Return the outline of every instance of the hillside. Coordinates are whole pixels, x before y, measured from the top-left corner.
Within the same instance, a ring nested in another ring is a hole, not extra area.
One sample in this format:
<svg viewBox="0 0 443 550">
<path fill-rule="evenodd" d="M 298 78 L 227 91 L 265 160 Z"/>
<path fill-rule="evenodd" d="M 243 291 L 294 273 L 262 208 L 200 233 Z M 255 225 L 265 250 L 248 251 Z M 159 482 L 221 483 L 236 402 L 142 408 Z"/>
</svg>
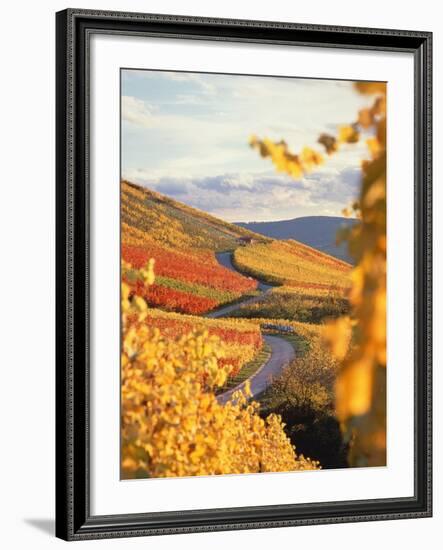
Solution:
<svg viewBox="0 0 443 550">
<path fill-rule="evenodd" d="M 265 294 L 260 301 L 245 303 L 233 314 L 237 317 L 252 318 L 291 319 L 295 321 L 311 323 L 321 323 L 326 319 L 334 318 L 348 313 L 349 307 L 347 296 L 350 284 L 350 264 L 293 240 L 275 240 L 270 243 L 254 243 L 248 246 L 236 248 L 232 262 L 240 271 L 265 282 L 277 285 Z"/>
<path fill-rule="evenodd" d="M 351 266 L 345 262 L 293 240 L 274 240 L 221 220 L 152 191 L 123 181 L 121 195 L 121 209 L 122 279 L 131 289 L 132 294 L 143 297 L 151 307 L 183 314 L 202 315 L 227 304 L 259 292 L 257 280 L 277 286 L 265 298 L 267 307 L 278 304 L 279 315 L 286 315 L 289 307 L 306 309 L 313 299 L 316 305 L 321 303 L 325 306 L 315 319 L 336 306 L 336 298 L 343 298 L 349 285 L 348 276 Z M 147 286 L 143 273 L 150 259 L 154 260 L 155 283 Z M 217 260 L 220 251 L 232 251 L 231 270 Z M 254 311 L 262 315 L 256 304 Z M 287 307 L 281 308 L 283 302 Z"/>
<path fill-rule="evenodd" d="M 209 250 L 219 252 L 236 248 L 241 237 L 250 237 L 262 242 L 271 241 L 267 237 L 254 233 L 247 229 L 234 225 L 148 189 L 128 182 L 123 181 L 121 185 L 121 211 L 122 233 L 125 238 L 130 235 L 133 240 L 143 244 L 146 237 L 153 238 L 157 242 L 169 247 L 187 246 L 194 249 Z"/>
<path fill-rule="evenodd" d="M 257 283 L 248 277 L 228 270 L 217 262 L 215 252 L 237 248 L 239 239 L 249 235 L 265 243 L 270 240 L 235 226 L 149 190 L 123 181 L 121 189 L 121 228 L 122 278 L 132 288 L 131 292 L 144 297 L 151 306 L 171 311 L 194 314 L 201 314 L 211 310 L 225 303 L 235 301 L 244 294 L 255 290 Z M 155 261 L 155 284 L 146 286 L 138 273 L 152 257 Z"/>
<path fill-rule="evenodd" d="M 237 223 L 236 225 L 245 229 L 276 239 L 293 239 L 331 255 L 351 263 L 351 259 L 348 254 L 345 245 L 336 245 L 336 235 L 340 228 L 355 224 L 357 220 L 341 217 L 317 216 L 304 217 L 287 220 L 264 222 Z"/>
<path fill-rule="evenodd" d="M 255 243 L 245 247 L 239 247 L 234 254 L 234 263 L 239 270 L 252 276 L 269 283 L 314 291 L 323 290 L 328 291 L 339 291 L 349 286 L 347 276 L 351 267 L 348 263 L 331 256 L 298 242 L 291 240 L 281 241 L 275 240 L 270 243 Z"/>
</svg>

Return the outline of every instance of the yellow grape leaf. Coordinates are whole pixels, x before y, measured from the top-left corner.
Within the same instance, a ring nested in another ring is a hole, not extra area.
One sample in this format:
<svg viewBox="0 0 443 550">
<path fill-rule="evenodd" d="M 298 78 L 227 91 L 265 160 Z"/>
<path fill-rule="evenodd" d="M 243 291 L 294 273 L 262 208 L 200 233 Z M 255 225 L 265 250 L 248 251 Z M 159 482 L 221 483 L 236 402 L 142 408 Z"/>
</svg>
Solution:
<svg viewBox="0 0 443 550">
<path fill-rule="evenodd" d="M 376 180 L 371 186 L 368 190 L 364 198 L 363 203 L 365 208 L 369 208 L 373 206 L 377 201 L 382 200 L 386 198 L 386 182 L 384 177 Z"/>
<path fill-rule="evenodd" d="M 334 357 L 340 361 L 344 359 L 347 354 L 352 334 L 352 324 L 350 319 L 348 316 L 344 316 L 336 320 L 325 325 L 323 333 L 324 334 L 324 338 L 329 346 Z"/>
<path fill-rule="evenodd" d="M 356 81 L 355 86 L 360 93 L 367 94 L 375 94 L 377 93 L 386 94 L 386 83 L 382 82 L 370 82 Z"/>
<path fill-rule="evenodd" d="M 368 147 L 373 158 L 374 158 L 379 154 L 382 149 L 378 140 L 376 137 L 372 137 L 367 139 L 366 143 Z"/>
<path fill-rule="evenodd" d="M 370 109 L 363 109 L 359 111 L 358 118 L 358 122 L 362 127 L 366 129 L 372 126 L 373 122 L 374 122 L 372 110 Z"/>
<path fill-rule="evenodd" d="M 363 358 L 358 361 L 354 361 L 343 368 L 337 379 L 335 388 L 336 392 L 336 408 L 339 418 L 343 420 L 350 417 L 362 415 L 368 412 L 371 406 L 372 392 L 373 370 L 371 361 L 365 358 Z"/>
<path fill-rule="evenodd" d="M 340 127 L 338 137 L 338 141 L 344 143 L 356 143 L 359 139 L 359 134 L 352 125 L 348 125 Z"/>
</svg>

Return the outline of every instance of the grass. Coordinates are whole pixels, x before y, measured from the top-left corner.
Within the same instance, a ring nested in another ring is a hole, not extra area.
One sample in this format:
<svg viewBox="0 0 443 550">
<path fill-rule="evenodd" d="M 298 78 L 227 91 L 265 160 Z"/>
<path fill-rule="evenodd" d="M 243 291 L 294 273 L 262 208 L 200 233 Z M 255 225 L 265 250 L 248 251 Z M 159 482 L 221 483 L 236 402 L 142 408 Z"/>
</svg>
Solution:
<svg viewBox="0 0 443 550">
<path fill-rule="evenodd" d="M 256 355 L 253 360 L 244 365 L 240 370 L 236 376 L 229 379 L 227 383 L 222 387 L 218 393 L 223 393 L 241 384 L 246 380 L 257 372 L 269 359 L 271 355 L 271 350 L 270 346 L 266 342 L 261 349 Z"/>
</svg>

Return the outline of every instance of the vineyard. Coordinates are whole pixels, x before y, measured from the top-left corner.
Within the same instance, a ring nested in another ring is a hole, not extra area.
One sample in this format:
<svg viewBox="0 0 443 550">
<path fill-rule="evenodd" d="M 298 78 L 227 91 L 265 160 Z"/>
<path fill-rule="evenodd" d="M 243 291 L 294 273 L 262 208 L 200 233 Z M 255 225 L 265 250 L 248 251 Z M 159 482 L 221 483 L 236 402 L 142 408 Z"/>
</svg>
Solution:
<svg viewBox="0 0 443 550">
<path fill-rule="evenodd" d="M 251 279 L 228 271 L 216 263 L 215 257 L 208 253 L 193 254 L 191 250 L 186 253 L 178 252 L 159 245 L 154 242 L 147 240 L 144 247 L 122 244 L 122 259 L 123 263 L 122 278 L 131 288 L 132 292 L 143 297 L 150 305 L 172 311 L 195 314 L 202 314 L 224 303 L 236 300 L 243 294 L 256 288 L 256 282 Z M 146 285 L 140 271 L 150 258 L 155 258 L 157 279 L 155 285 Z"/>
<path fill-rule="evenodd" d="M 142 299 L 149 307 L 144 324 L 159 331 L 163 336 L 171 339 L 188 334 L 195 330 L 217 337 L 223 342 L 225 353 L 219 360 L 220 365 L 230 364 L 229 376 L 236 377 L 243 366 L 251 363 L 264 346 L 260 326 L 266 319 L 281 323 L 303 333 L 304 327 L 319 324 L 325 319 L 338 316 L 346 311 L 349 264 L 294 241 L 278 241 L 260 237 L 248 231 L 172 200 L 153 191 L 122 181 L 122 282 L 128 290 L 129 299 Z M 238 306 L 229 319 L 210 319 L 203 316 L 221 306 L 237 302 Z M 218 263 L 215 253 L 228 248 L 234 249 L 233 261 L 238 271 L 229 270 Z M 257 288 L 257 279 L 278 285 L 258 300 L 248 303 L 247 296 L 253 296 Z M 245 236 L 252 239 L 252 243 L 239 247 L 239 243 Z M 149 277 L 150 268 L 155 270 L 155 280 Z"/>
<path fill-rule="evenodd" d="M 223 343 L 225 355 L 219 361 L 220 365 L 228 364 L 232 366 L 230 376 L 236 376 L 241 368 L 247 363 L 253 359 L 263 346 L 263 341 L 260 326 L 242 319 L 211 319 L 164 312 L 159 310 L 149 309 L 145 322 L 147 326 L 158 329 L 163 336 L 170 339 L 185 335 L 195 330 L 207 333 L 209 337 L 215 336 Z"/>
<path fill-rule="evenodd" d="M 271 240 L 212 216 L 202 211 L 192 208 L 151 190 L 123 181 L 121 185 L 121 213 L 123 243 L 144 246 L 147 238 L 151 238 L 161 245 L 176 249 L 210 250 L 214 252 L 232 249 L 238 246 L 238 237 L 248 237 L 257 238 L 264 243 Z"/>
<path fill-rule="evenodd" d="M 323 321 L 346 313 L 350 265 L 295 241 L 279 241 L 260 236 L 128 182 L 122 182 L 121 235 L 123 338 L 122 371 L 122 474 L 124 478 L 318 469 L 319 463 L 296 453 L 294 439 L 281 420 L 287 413 L 281 406 L 279 377 L 259 401 L 251 401 L 247 382 L 269 364 L 281 370 L 285 365 L 275 363 L 274 352 L 262 335 L 273 334 L 272 346 L 284 345 L 309 358 L 320 345 L 310 350 L 311 342 L 320 342 L 324 332 Z M 219 264 L 217 252 L 231 252 L 232 266 Z M 218 401 L 219 396 L 233 391 L 233 401 L 225 405 Z M 207 317 L 223 310 L 228 305 L 229 317 Z M 273 288 L 258 286 L 258 281 L 273 284 Z M 246 385 L 241 392 L 235 390 L 244 381 Z M 322 459 L 328 461 L 329 455 L 319 452 Z M 310 457 L 310 445 L 303 445 Z M 275 416 L 269 403 L 279 412 Z"/>
<path fill-rule="evenodd" d="M 328 320 L 337 318 L 349 312 L 349 305 L 347 299 L 335 292 L 329 292 L 317 293 L 311 290 L 287 287 L 277 287 L 274 291 L 268 292 L 262 300 L 253 303 L 241 305 L 232 315 L 241 318 L 251 318 L 262 317 L 278 319 L 290 319 L 307 323 L 322 323 Z"/>
<path fill-rule="evenodd" d="M 228 346 L 223 338 L 252 346 L 260 340 L 259 331 L 241 322 L 228 323 L 207 321 L 209 328 L 201 331 L 190 322 L 170 314 L 152 315 L 144 298 L 131 296 L 129 287 L 122 283 L 122 422 L 121 427 L 122 445 L 121 474 L 123 479 L 268 472 L 319 469 L 319 463 L 296 453 L 296 449 L 286 434 L 280 416 L 271 413 L 261 418 L 257 402 L 248 403 L 248 388 L 234 394 L 234 400 L 225 406 L 219 403 L 214 392 L 224 385 L 235 369 L 229 358 Z M 152 261 L 146 270 L 147 282 L 152 284 L 155 278 Z"/>
<path fill-rule="evenodd" d="M 234 263 L 239 270 L 267 282 L 299 289 L 303 292 L 323 294 L 332 293 L 344 294 L 351 284 L 348 278 L 352 266 L 341 260 L 337 259 L 297 242 L 289 240 L 287 241 L 273 241 L 269 243 L 259 243 L 236 249 L 234 255 Z"/>
<path fill-rule="evenodd" d="M 264 307 L 258 305 L 243 311 L 245 317 L 269 316 L 293 318 L 309 322 L 343 312 L 343 300 L 350 283 L 348 277 L 351 265 L 295 241 L 275 241 L 223 221 L 154 192 L 122 181 L 122 246 L 121 251 L 123 263 L 122 279 L 131 289 L 132 293 L 143 297 L 150 306 L 168 311 L 196 315 L 201 315 L 253 293 L 257 286 L 255 278 L 277 285 Z M 228 270 L 217 262 L 215 252 L 234 249 L 233 262 L 240 273 Z M 151 257 L 155 259 L 156 280 L 154 285 L 146 285 L 139 273 Z M 246 246 L 239 246 L 239 242 L 246 237 L 254 241 Z M 302 312 L 314 308 L 311 316 Z M 293 317 L 293 310 L 301 312 Z"/>
<path fill-rule="evenodd" d="M 217 263 L 214 252 L 237 245 L 237 240 L 249 232 L 213 218 L 206 214 L 182 205 L 153 192 L 122 181 L 122 241 L 121 252 L 123 264 L 122 279 L 131 289 L 132 293 L 143 297 L 150 306 L 170 311 L 200 315 L 220 306 L 238 299 L 246 293 L 253 291 L 258 284 L 249 277 L 228 271 Z M 139 272 L 151 258 L 155 258 L 156 281 L 154 285 L 146 285 Z"/>
</svg>

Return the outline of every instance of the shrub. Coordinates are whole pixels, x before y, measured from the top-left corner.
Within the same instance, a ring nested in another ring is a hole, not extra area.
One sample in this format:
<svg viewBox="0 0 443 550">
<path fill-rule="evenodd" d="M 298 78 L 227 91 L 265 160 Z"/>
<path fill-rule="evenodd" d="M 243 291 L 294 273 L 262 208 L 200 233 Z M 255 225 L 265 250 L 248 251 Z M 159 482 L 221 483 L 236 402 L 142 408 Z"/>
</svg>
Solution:
<svg viewBox="0 0 443 550">
<path fill-rule="evenodd" d="M 334 386 L 337 374 L 338 364 L 327 350 L 319 337 L 314 337 L 310 342 L 305 354 L 292 361 L 284 370 L 282 374 L 273 384 L 264 397 L 263 415 L 270 409 L 281 416 L 286 426 L 286 430 L 292 442 L 297 441 L 297 448 L 320 461 L 323 468 L 338 468 L 347 466 L 347 447 L 342 437 L 339 424 L 335 416 L 334 403 Z"/>
<path fill-rule="evenodd" d="M 347 300 L 334 294 L 329 294 L 325 296 L 308 295 L 303 293 L 299 294 L 295 292 L 272 292 L 265 297 L 260 301 L 242 306 L 236 311 L 232 313 L 233 316 L 250 318 L 265 317 L 276 319 L 290 319 L 306 323 L 320 323 L 326 319 L 336 318 L 349 312 L 349 306 Z"/>
<path fill-rule="evenodd" d="M 229 363 L 219 364 L 224 355 L 223 345 L 217 336 L 210 336 L 208 332 L 192 332 L 174 339 L 165 339 L 158 329 L 151 329 L 146 325 L 147 303 L 137 295 L 130 301 L 129 288 L 123 284 L 122 293 L 123 329 L 122 362 L 122 477 L 126 479 L 137 477 L 167 477 L 197 475 L 267 472 L 318 469 L 318 463 L 296 455 L 294 446 L 287 437 L 280 416 L 272 414 L 264 418 L 259 416 L 257 403 L 249 403 L 243 394 L 239 393 L 225 405 L 219 404 L 213 390 L 224 384 L 231 369 Z"/>
</svg>

